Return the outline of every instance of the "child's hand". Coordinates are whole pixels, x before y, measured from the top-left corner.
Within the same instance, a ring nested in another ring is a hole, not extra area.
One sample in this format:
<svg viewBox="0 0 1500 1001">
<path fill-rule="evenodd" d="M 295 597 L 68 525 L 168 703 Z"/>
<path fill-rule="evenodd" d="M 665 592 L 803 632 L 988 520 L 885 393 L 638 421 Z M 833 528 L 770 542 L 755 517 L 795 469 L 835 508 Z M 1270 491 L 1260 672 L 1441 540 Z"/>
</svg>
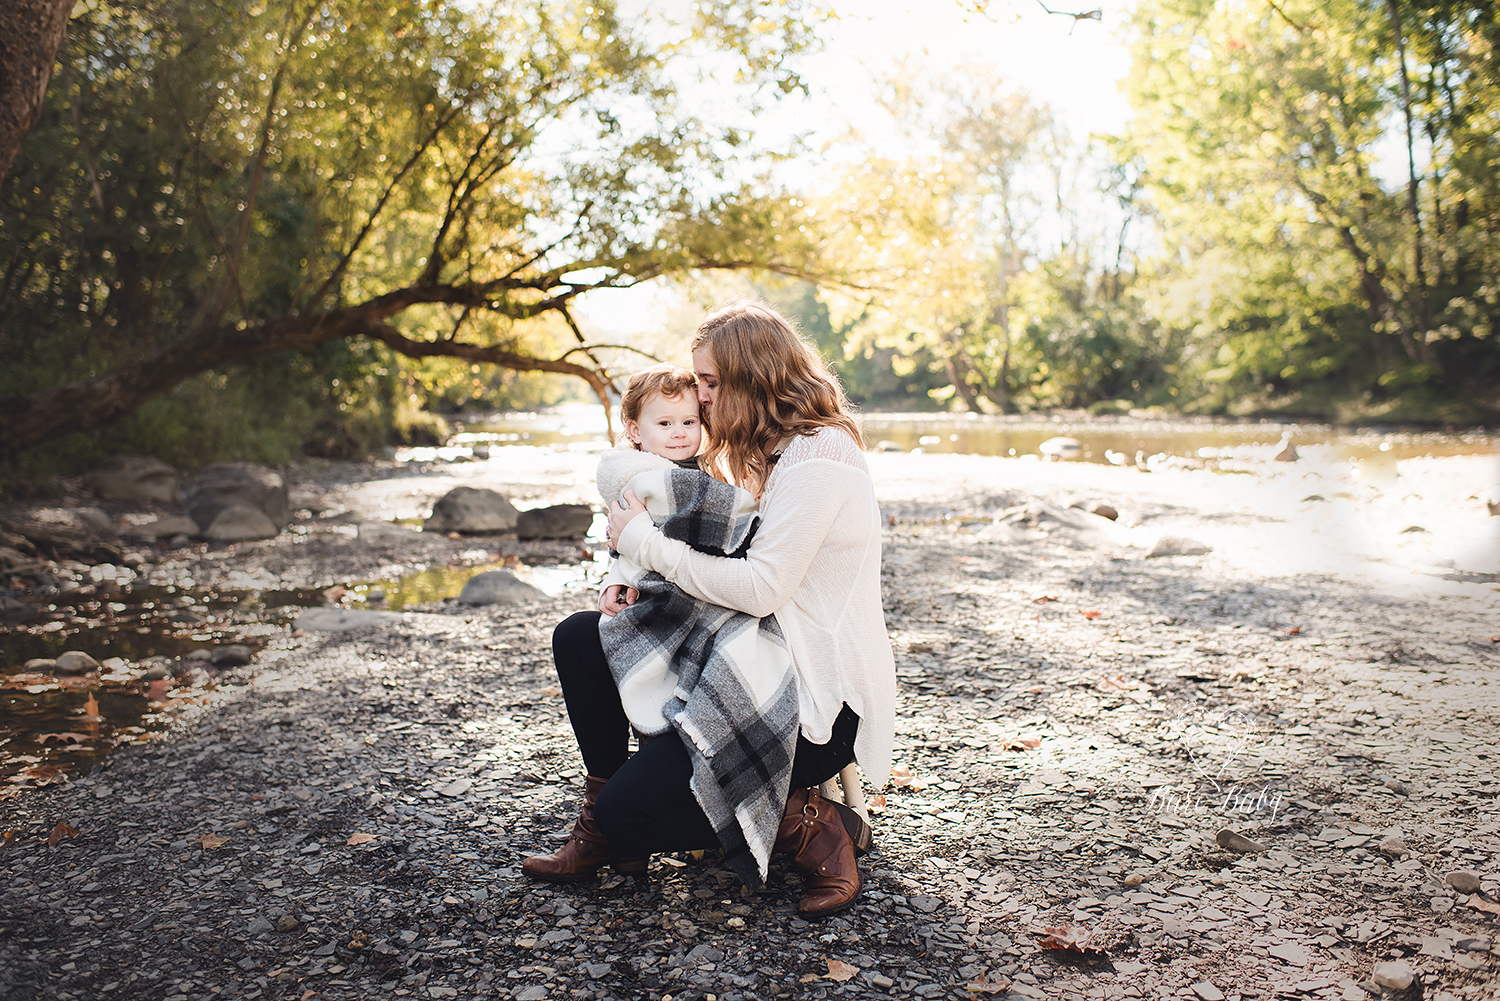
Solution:
<svg viewBox="0 0 1500 1001">
<path fill-rule="evenodd" d="M 621 534 L 629 523 L 637 516 L 645 512 L 645 507 L 634 492 L 627 489 L 616 503 L 611 505 L 608 519 L 606 539 L 616 546 Z"/>
<path fill-rule="evenodd" d="M 598 609 L 606 616 L 613 616 L 635 602 L 638 597 L 638 591 L 626 585 L 612 585 L 602 590 Z"/>
</svg>

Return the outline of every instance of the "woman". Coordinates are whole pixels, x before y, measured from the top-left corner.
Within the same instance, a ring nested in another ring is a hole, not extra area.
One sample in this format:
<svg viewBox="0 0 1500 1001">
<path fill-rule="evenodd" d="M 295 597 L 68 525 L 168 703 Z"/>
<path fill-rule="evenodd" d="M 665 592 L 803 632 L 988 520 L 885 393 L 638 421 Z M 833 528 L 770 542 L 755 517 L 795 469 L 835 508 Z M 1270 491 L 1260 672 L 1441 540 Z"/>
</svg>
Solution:
<svg viewBox="0 0 1500 1001">
<path fill-rule="evenodd" d="M 879 596 L 880 528 L 872 482 L 842 390 L 811 349 L 771 307 L 742 302 L 705 318 L 691 345 L 709 443 L 701 460 L 756 496 L 762 520 L 744 559 L 707 555 L 659 533 L 632 493 L 611 508 L 608 531 L 617 551 L 703 601 L 759 617 L 774 615 L 789 647 L 796 676 L 800 730 L 791 767 L 791 791 L 776 836 L 775 849 L 792 854 L 808 889 L 798 908 L 807 917 L 823 917 L 850 906 L 861 888 L 854 850 L 868 841 L 868 830 L 852 812 L 819 796 L 816 787 L 855 759 L 875 786 L 883 786 L 889 774 L 894 734 L 895 674 Z M 587 611 L 564 620 L 554 633 L 554 656 L 570 718 L 587 768 L 584 809 L 567 844 L 553 855 L 528 858 L 522 870 L 538 879 L 585 879 L 606 865 L 627 873 L 644 872 L 650 853 L 715 847 L 715 832 L 689 786 L 693 765 L 678 733 L 667 733 L 628 754 L 629 727 L 600 645 L 597 613 Z M 630 592 L 612 587 L 601 596 L 600 612 L 615 615 L 634 599 Z"/>
</svg>

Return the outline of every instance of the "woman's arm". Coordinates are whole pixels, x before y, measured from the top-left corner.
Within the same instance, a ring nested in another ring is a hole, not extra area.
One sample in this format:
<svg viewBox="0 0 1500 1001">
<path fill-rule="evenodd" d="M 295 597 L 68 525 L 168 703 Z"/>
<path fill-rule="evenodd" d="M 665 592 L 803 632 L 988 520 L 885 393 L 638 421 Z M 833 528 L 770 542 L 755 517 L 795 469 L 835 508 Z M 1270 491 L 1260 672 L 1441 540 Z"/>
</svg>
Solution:
<svg viewBox="0 0 1500 1001">
<path fill-rule="evenodd" d="M 616 548 L 647 570 L 654 570 L 698 599 L 760 617 L 776 612 L 793 597 L 817 555 L 833 537 L 848 535 L 866 539 L 873 528 L 865 511 L 874 510 L 868 474 L 843 463 L 813 459 L 779 470 L 762 503 L 761 523 L 743 560 L 706 555 L 661 534 L 647 517 L 635 516 L 622 528 Z M 628 507 L 620 509 L 622 519 L 630 513 Z"/>
</svg>

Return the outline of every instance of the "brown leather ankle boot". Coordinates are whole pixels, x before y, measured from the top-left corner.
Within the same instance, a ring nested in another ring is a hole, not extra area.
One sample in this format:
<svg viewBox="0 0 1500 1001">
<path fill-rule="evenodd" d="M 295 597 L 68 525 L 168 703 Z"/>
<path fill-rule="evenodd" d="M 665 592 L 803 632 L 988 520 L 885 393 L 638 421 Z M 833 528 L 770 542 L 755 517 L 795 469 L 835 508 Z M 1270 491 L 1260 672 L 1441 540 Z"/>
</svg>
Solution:
<svg viewBox="0 0 1500 1001">
<path fill-rule="evenodd" d="M 594 818 L 594 806 L 606 780 L 591 775 L 586 777 L 583 807 L 568 840 L 555 853 L 527 858 L 522 865 L 522 872 L 531 877 L 556 882 L 572 882 L 590 878 L 607 864 L 621 875 L 640 875 L 646 872 L 650 856 L 626 856 L 616 852 L 599 829 Z"/>
<path fill-rule="evenodd" d="M 794 790 L 790 795 L 774 848 L 792 854 L 794 863 L 803 874 L 806 892 L 799 903 L 799 912 L 807 919 L 821 918 L 841 911 L 852 905 L 861 889 L 861 878 L 855 857 L 856 842 L 868 843 L 869 829 L 852 810 L 823 798 L 816 788 Z"/>
</svg>

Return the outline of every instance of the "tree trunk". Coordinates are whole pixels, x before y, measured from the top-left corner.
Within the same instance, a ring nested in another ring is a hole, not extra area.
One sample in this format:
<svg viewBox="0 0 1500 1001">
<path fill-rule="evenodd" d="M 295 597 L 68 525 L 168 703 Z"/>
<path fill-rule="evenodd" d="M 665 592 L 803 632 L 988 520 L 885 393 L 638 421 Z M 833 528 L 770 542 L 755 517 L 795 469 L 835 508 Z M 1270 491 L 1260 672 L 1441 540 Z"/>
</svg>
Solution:
<svg viewBox="0 0 1500 1001">
<path fill-rule="evenodd" d="M 446 356 L 523 371 L 542 371 L 575 376 L 587 381 L 608 412 L 608 382 L 597 370 L 563 360 L 535 358 L 496 348 L 450 341 L 424 342 L 410 340 L 384 321 L 409 304 L 411 289 L 366 304 L 322 315 L 284 318 L 251 328 L 211 330 L 171 345 L 146 358 L 106 374 L 46 389 L 25 396 L 0 400 L 0 426 L 5 427 L 0 453 L 17 453 L 70 433 L 99 430 L 126 416 L 148 400 L 164 394 L 188 378 L 242 360 L 288 350 L 309 351 L 324 343 L 354 337 L 377 339 L 399 353 L 415 358 Z M 416 294 L 417 302 L 431 297 Z"/>
<path fill-rule="evenodd" d="M 4 180 L 23 142 L 39 118 L 44 96 L 75 0 L 5 0 L 0 6 L 0 180 Z"/>
<path fill-rule="evenodd" d="M 955 339 L 950 336 L 945 339 L 949 341 L 949 349 L 945 353 L 944 359 L 946 374 L 957 393 L 965 409 L 972 412 L 982 412 L 977 393 L 968 380 L 968 374 L 970 367 L 967 356 Z"/>
</svg>

